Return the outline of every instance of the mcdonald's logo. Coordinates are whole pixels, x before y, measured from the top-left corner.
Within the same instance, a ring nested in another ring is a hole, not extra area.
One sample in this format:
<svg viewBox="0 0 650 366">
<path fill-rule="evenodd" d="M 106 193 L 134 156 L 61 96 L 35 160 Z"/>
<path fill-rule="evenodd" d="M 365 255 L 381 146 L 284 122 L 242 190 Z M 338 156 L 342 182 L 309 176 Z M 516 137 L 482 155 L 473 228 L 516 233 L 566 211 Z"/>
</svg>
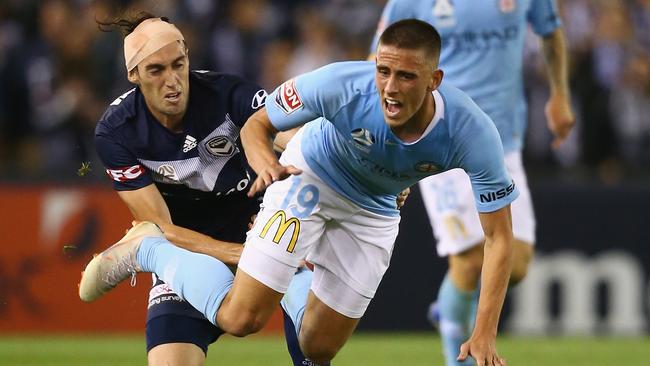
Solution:
<svg viewBox="0 0 650 366">
<path fill-rule="evenodd" d="M 260 238 L 264 238 L 273 224 L 279 219 L 279 223 L 278 228 L 274 236 L 272 241 L 277 244 L 287 231 L 288 231 L 289 227 L 293 227 L 291 238 L 289 244 L 287 248 L 287 252 L 293 253 L 299 235 L 300 229 L 300 222 L 297 218 L 293 217 L 288 220 L 287 221 L 286 214 L 283 210 L 279 210 L 273 215 L 265 225 L 259 236 Z"/>
</svg>

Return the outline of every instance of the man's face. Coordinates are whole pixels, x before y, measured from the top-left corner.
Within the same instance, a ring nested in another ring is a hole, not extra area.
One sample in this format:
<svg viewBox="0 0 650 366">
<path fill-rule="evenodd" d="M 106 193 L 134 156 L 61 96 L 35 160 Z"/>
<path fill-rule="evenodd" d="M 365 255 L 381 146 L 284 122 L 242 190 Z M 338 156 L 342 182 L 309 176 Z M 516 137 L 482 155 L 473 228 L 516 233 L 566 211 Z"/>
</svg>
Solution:
<svg viewBox="0 0 650 366">
<path fill-rule="evenodd" d="M 422 108 L 426 95 L 436 88 L 440 81 L 434 77 L 435 65 L 428 61 L 424 50 L 401 49 L 394 46 L 380 45 L 377 52 L 376 61 L 376 72 L 375 79 L 386 123 L 392 128 L 399 128 L 406 124 Z"/>
<path fill-rule="evenodd" d="M 159 120 L 171 118 L 182 118 L 186 110 L 189 93 L 189 61 L 185 45 L 181 42 L 174 42 L 167 45 L 143 60 L 138 65 L 129 75 L 129 80 L 139 85 L 151 112 Z"/>
</svg>

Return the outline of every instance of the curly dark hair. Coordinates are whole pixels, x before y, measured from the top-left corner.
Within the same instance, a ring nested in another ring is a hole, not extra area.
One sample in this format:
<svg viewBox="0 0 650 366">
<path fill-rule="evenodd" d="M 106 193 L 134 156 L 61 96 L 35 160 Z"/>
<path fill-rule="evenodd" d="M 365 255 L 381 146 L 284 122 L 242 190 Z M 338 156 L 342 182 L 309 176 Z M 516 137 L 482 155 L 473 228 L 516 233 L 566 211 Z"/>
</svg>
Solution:
<svg viewBox="0 0 650 366">
<path fill-rule="evenodd" d="M 96 21 L 100 30 L 106 32 L 110 32 L 116 29 L 120 32 L 123 37 L 125 37 L 131 33 L 139 24 L 148 19 L 155 18 L 158 17 L 145 11 L 133 12 L 135 13 L 128 14 L 108 20 L 103 21 L 96 19 Z M 171 23 L 171 21 L 166 17 L 161 17 L 161 20 Z"/>
</svg>

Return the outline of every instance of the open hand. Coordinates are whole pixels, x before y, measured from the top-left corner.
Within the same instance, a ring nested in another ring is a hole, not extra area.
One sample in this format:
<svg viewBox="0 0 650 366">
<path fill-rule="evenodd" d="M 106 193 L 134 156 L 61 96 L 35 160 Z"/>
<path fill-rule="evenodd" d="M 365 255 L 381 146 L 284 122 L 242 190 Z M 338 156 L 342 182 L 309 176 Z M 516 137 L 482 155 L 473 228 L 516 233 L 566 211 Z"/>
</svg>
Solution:
<svg viewBox="0 0 650 366">
<path fill-rule="evenodd" d="M 465 361 L 470 356 L 475 360 L 478 366 L 506 366 L 506 360 L 497 354 L 494 338 L 490 340 L 484 338 L 472 336 L 469 340 L 461 345 L 460 352 L 457 361 Z"/>
<path fill-rule="evenodd" d="M 248 197 L 253 197 L 255 194 L 264 190 L 274 182 L 285 179 L 291 175 L 298 175 L 302 173 L 301 170 L 292 165 L 285 166 L 278 164 L 266 167 L 259 172 L 258 176 L 252 185 L 248 193 Z"/>
</svg>

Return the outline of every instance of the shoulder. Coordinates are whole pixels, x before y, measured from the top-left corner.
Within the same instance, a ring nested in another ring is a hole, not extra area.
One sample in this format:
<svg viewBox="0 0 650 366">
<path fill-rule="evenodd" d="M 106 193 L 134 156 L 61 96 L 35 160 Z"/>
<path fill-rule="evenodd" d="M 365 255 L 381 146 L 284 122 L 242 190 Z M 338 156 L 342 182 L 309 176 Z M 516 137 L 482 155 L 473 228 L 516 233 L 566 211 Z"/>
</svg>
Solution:
<svg viewBox="0 0 650 366">
<path fill-rule="evenodd" d="M 104 113 L 100 118 L 96 128 L 96 134 L 109 132 L 118 129 L 124 125 L 137 118 L 138 114 L 141 113 L 140 108 L 146 108 L 145 106 L 139 104 L 138 99 L 140 95 L 140 91 L 136 86 L 118 97 L 110 104 Z"/>
<path fill-rule="evenodd" d="M 192 70 L 190 73 L 190 83 L 214 90 L 218 90 L 218 88 L 230 88 L 235 87 L 238 85 L 248 83 L 242 78 L 235 75 L 229 74 L 206 70 Z"/>
<path fill-rule="evenodd" d="M 449 126 L 451 135 L 463 139 L 470 137 L 476 138 L 480 136 L 491 138 L 498 135 L 495 124 L 489 116 L 463 91 L 451 85 L 443 83 L 438 90 L 444 99 L 445 105 L 445 120 L 449 121 Z"/>
<path fill-rule="evenodd" d="M 252 106 L 251 108 L 256 109 L 263 105 L 266 95 L 266 91 L 256 83 L 247 80 L 241 77 L 236 75 L 204 70 L 195 70 L 190 73 L 191 95 L 202 94 L 200 97 L 206 96 L 212 100 L 215 98 L 221 99 L 224 103 L 233 103 L 237 105 L 243 102 Z"/>
<path fill-rule="evenodd" d="M 375 91 L 374 80 L 374 74 L 375 66 L 374 62 L 366 61 L 348 61 L 344 62 L 338 62 L 329 64 L 313 71 L 298 78 L 296 82 L 299 92 L 306 88 L 311 88 L 319 94 L 324 95 L 334 95 L 343 94 L 345 95 L 370 93 Z"/>
</svg>

